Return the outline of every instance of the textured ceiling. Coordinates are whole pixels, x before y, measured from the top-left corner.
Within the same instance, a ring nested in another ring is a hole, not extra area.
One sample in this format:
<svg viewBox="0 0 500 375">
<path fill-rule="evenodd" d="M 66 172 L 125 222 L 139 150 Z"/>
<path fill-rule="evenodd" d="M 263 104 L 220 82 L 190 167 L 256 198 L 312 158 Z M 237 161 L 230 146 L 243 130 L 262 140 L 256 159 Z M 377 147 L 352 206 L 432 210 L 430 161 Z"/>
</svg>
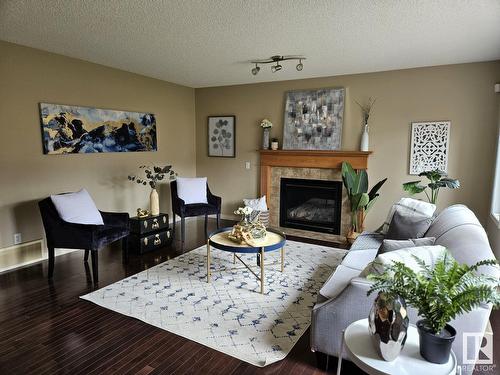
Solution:
<svg viewBox="0 0 500 375">
<path fill-rule="evenodd" d="M 377 0 L 151 0 L 0 0 L 0 39 L 73 57 L 193 87 L 200 87 L 315 77 L 436 65 L 500 59 L 500 0 Z M 303 72 L 296 72 L 294 62 L 284 62 L 284 71 L 272 74 L 267 66 L 255 77 L 251 75 L 249 60 L 268 57 L 275 54 L 302 54 L 307 56 Z"/>
</svg>

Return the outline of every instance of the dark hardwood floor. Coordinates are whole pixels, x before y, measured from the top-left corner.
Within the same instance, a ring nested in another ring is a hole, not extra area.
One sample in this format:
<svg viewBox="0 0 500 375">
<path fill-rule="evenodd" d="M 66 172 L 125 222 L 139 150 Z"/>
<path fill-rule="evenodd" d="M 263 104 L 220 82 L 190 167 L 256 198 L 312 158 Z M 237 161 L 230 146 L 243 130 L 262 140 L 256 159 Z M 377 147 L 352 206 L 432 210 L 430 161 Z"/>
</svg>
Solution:
<svg viewBox="0 0 500 375">
<path fill-rule="evenodd" d="M 47 280 L 47 261 L 0 275 L 0 374 L 207 374 L 319 374 L 327 373 L 317 368 L 315 355 L 309 351 L 309 330 L 303 336 L 284 360 L 263 368 L 259 368 L 171 333 L 79 299 L 79 296 L 95 290 L 90 281 L 90 269 L 83 262 L 83 250 L 56 258 L 54 278 L 50 284 Z M 180 243 L 174 242 L 172 246 L 141 256 L 131 256 L 128 265 L 122 264 L 120 245 L 104 249 L 99 256 L 99 286 L 100 288 L 181 254 Z M 204 244 L 203 222 L 194 220 L 186 223 L 187 231 L 185 252 Z M 351 364 L 344 362 L 343 374 L 363 374 Z M 495 331 L 500 325 L 499 313 L 495 313 L 492 319 Z M 336 365 L 332 358 L 329 373 L 334 373 Z M 500 348 L 500 342 L 496 336 L 496 348 Z M 211 220 L 210 229 L 215 226 Z"/>
</svg>

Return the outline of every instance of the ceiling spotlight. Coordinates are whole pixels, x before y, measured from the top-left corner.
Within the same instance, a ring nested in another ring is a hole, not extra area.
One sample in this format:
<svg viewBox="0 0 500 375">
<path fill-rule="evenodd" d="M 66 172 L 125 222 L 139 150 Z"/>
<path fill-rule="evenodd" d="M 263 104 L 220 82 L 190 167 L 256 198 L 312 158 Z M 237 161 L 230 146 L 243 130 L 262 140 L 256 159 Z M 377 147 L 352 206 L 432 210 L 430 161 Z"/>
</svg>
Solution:
<svg viewBox="0 0 500 375">
<path fill-rule="evenodd" d="M 302 71 L 303 69 L 303 67 L 302 60 L 300 59 L 298 64 L 296 66 L 296 70 L 298 71 Z"/>
<path fill-rule="evenodd" d="M 252 67 L 251 73 L 254 75 L 257 75 L 260 70 L 260 66 L 259 68 L 257 64 L 256 65 L 253 69 Z"/>
<path fill-rule="evenodd" d="M 283 67 L 280 62 L 288 60 L 297 60 L 300 62 L 296 66 L 296 71 L 302 71 L 303 67 L 302 60 L 306 60 L 306 57 L 299 55 L 291 55 L 285 56 L 279 55 L 275 55 L 267 59 L 255 60 L 251 61 L 252 64 L 255 64 L 255 67 L 251 71 L 253 75 L 257 75 L 260 70 L 259 64 L 276 64 L 271 67 L 271 71 L 274 73 L 279 71 L 283 69 Z"/>
<path fill-rule="evenodd" d="M 274 73 L 279 71 L 282 70 L 282 64 L 281 66 L 278 62 L 276 65 L 271 67 L 271 71 Z"/>
</svg>

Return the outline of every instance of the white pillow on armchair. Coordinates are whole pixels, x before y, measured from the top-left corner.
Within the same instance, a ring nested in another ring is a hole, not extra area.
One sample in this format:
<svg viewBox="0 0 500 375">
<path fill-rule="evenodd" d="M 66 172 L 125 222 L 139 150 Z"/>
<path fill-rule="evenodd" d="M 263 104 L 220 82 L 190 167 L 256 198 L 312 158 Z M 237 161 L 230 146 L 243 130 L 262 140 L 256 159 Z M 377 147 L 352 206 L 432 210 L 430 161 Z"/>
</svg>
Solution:
<svg viewBox="0 0 500 375">
<path fill-rule="evenodd" d="M 208 204 L 207 197 L 207 177 L 191 178 L 177 177 L 176 181 L 177 183 L 177 194 L 179 198 L 183 200 L 187 204 Z"/>
<path fill-rule="evenodd" d="M 61 219 L 67 222 L 79 224 L 94 225 L 104 225 L 102 217 L 93 200 L 85 188 L 80 190 L 79 192 L 69 193 L 55 195 L 51 195 L 51 199 Z"/>
</svg>

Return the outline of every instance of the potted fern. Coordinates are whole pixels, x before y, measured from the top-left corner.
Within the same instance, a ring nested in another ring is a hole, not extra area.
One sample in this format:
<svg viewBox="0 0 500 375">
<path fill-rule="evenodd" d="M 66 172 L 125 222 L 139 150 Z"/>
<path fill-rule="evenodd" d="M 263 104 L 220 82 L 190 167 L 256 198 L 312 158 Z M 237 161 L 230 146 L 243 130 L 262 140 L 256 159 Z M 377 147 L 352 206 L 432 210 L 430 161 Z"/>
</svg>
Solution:
<svg viewBox="0 0 500 375">
<path fill-rule="evenodd" d="M 483 260 L 471 266 L 457 263 L 455 259 L 447 253 L 431 267 L 415 256 L 421 271 L 415 271 L 401 262 L 394 262 L 380 274 L 373 274 L 368 276 L 374 283 L 369 290 L 367 296 L 376 291 L 392 295 L 399 295 L 411 306 L 415 308 L 422 319 L 416 323 L 420 339 L 420 354 L 428 361 L 434 363 L 446 363 L 449 359 L 451 347 L 457 331 L 449 323 L 459 315 L 470 312 L 482 303 L 492 303 L 495 308 L 499 308 L 500 300 L 498 292 L 499 282 L 498 278 L 478 273 L 478 269 L 482 266 L 497 266 L 497 260 Z"/>
</svg>

